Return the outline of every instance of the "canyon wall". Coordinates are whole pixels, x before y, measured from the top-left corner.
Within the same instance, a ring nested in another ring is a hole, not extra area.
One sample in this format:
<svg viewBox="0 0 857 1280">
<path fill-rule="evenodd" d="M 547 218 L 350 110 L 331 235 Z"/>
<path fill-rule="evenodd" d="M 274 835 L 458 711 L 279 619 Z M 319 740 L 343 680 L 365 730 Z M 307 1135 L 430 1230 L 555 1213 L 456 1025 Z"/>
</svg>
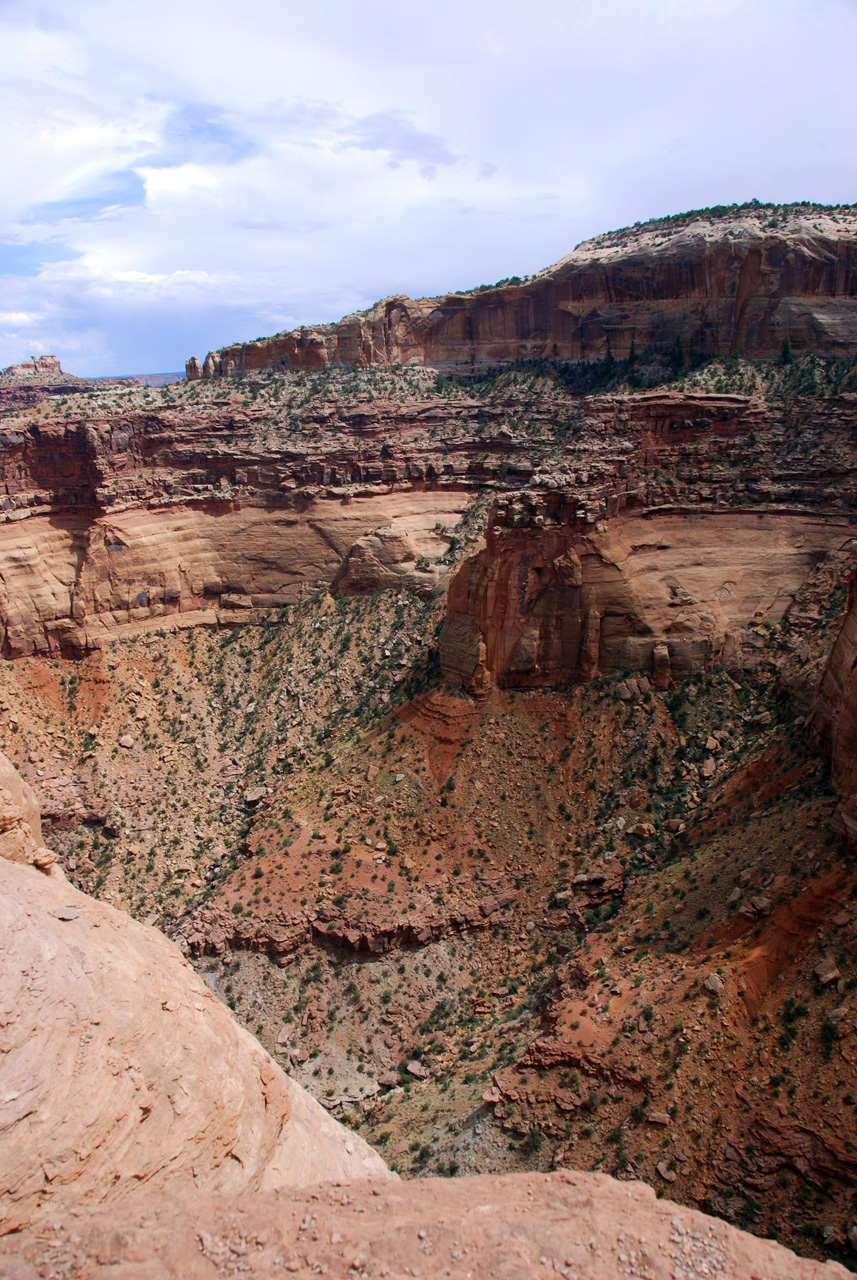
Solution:
<svg viewBox="0 0 857 1280">
<path fill-rule="evenodd" d="M 488 521 L 485 548 L 464 563 L 449 587 L 446 621 L 440 639 L 441 669 L 449 683 L 479 694 L 493 687 L 528 688 L 593 677 L 597 672 L 618 669 L 645 673 L 661 688 L 713 660 L 737 670 L 753 666 L 766 643 L 766 628 L 788 614 L 807 575 L 824 555 L 845 553 L 854 525 L 854 488 L 833 458 L 813 476 L 804 459 L 768 456 L 765 475 L 747 463 L 746 447 L 761 434 L 778 433 L 770 414 L 750 398 L 653 394 L 603 401 L 629 446 L 622 460 L 599 475 L 587 467 L 574 485 L 519 492 L 496 502 Z M 827 449 L 833 445 L 834 412 L 818 422 Z"/>
<path fill-rule="evenodd" d="M 59 398 L 77 394 L 88 389 L 98 391 L 115 384 L 100 380 L 86 380 L 63 371 L 59 359 L 51 354 L 38 357 L 33 357 L 19 364 L 0 369 L 0 412 L 36 405 L 50 398 Z"/>
<path fill-rule="evenodd" d="M 474 689 L 485 682 L 549 683 L 617 666 L 652 671 L 655 649 L 679 673 L 715 656 L 740 666 L 760 643 L 745 629 L 778 619 L 816 560 L 845 542 L 857 504 L 857 461 L 852 441 L 857 401 L 851 394 L 782 406 L 753 396 L 665 391 L 584 398 L 512 388 L 497 396 L 418 394 L 369 403 L 351 393 L 311 406 L 298 421 L 271 403 L 236 407 L 185 399 L 169 407 L 126 406 L 121 395 L 105 408 L 50 415 L 42 409 L 7 418 L 0 436 L 0 633 L 7 657 L 36 652 L 83 654 L 113 636 L 153 627 L 254 621 L 318 588 L 351 593 L 397 584 L 427 593 L 442 587 L 455 567 L 459 523 L 472 501 L 495 502 L 483 550 L 462 567 L 451 589 L 441 657 L 446 678 Z"/>
<path fill-rule="evenodd" d="M 311 326 L 210 352 L 202 363 L 194 357 L 187 364 L 188 379 L 228 376 L 266 369 L 317 369 L 329 366 L 430 365 L 442 370 L 498 364 L 522 359 L 549 358 L 574 361 L 624 357 L 649 347 L 671 348 L 677 342 L 698 354 L 771 359 L 780 355 L 786 337 L 795 351 L 849 356 L 857 352 L 857 223 L 853 210 L 822 211 L 796 206 L 775 215 L 768 206 L 717 217 L 702 215 L 652 223 L 588 240 L 554 265 L 521 281 L 418 300 L 397 294 L 335 323 Z"/>
<path fill-rule="evenodd" d="M 0 632 L 7 657 L 34 652 L 83 653 L 111 636 L 154 625 L 224 624 L 259 620 L 263 611 L 298 601 L 306 589 L 328 586 L 339 572 L 345 590 L 358 573 L 357 561 L 372 551 L 359 542 L 371 534 L 385 543 L 386 582 L 400 581 L 421 591 L 436 587 L 444 569 L 438 563 L 449 544 L 435 529 L 455 526 L 476 483 L 423 451 L 395 458 L 383 439 L 391 428 L 383 412 L 376 412 L 372 429 L 341 433 L 337 421 L 322 440 L 253 441 L 251 414 L 205 415 L 189 422 L 174 412 L 103 415 L 93 412 L 72 422 L 46 420 L 0 431 Z M 353 548 L 356 552 L 350 575 L 344 567 Z M 407 428 L 407 411 L 391 429 Z M 373 556 L 375 587 L 382 564 Z"/>
<path fill-rule="evenodd" d="M 678 514 L 636 515 L 626 511 L 589 529 L 560 503 L 537 503 L 534 511 L 511 504 L 496 508 L 486 549 L 465 563 L 449 587 L 447 620 L 440 638 L 441 671 L 451 684 L 481 695 L 491 688 L 533 688 L 592 678 L 596 673 L 619 670 L 646 674 L 662 689 L 717 661 L 736 672 L 753 666 L 767 642 L 765 628 L 785 616 L 814 565 L 829 552 L 839 551 L 851 535 L 847 519 L 810 519 L 792 515 L 713 512 L 691 521 Z"/>
<path fill-rule="evenodd" d="M 808 721 L 810 733 L 830 755 L 833 782 L 843 798 L 839 811 L 839 816 L 851 846 L 857 846 L 857 574 L 850 581 L 848 608 L 826 665 Z"/>
</svg>

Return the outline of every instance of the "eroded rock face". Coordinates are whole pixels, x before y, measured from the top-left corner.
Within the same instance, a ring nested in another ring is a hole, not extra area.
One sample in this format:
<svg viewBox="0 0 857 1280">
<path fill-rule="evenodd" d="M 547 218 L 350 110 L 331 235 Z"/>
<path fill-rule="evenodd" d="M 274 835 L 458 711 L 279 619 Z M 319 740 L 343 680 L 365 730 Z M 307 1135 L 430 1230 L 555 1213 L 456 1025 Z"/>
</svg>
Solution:
<svg viewBox="0 0 857 1280">
<path fill-rule="evenodd" d="M 50 398 L 54 398 L 88 389 L 103 389 L 107 384 L 77 377 L 62 370 L 60 360 L 51 354 L 38 357 L 33 357 L 19 364 L 0 369 L 0 407 L 4 410 L 36 405 Z"/>
<path fill-rule="evenodd" d="M 591 1280 L 614 1280 L 618 1276 L 715 1274 L 729 1280 L 768 1276 L 783 1280 L 844 1280 L 850 1274 L 840 1264 L 802 1259 L 772 1241 L 756 1238 L 721 1221 L 657 1198 L 651 1188 L 638 1182 L 618 1182 L 604 1174 L 565 1172 L 391 1183 L 372 1189 L 359 1185 L 320 1187 L 311 1195 L 299 1192 L 228 1199 L 203 1194 L 173 1203 L 144 1199 L 124 1215 L 118 1232 L 115 1212 L 101 1209 L 82 1218 L 0 1242 L 0 1263 L 11 1280 L 38 1280 L 43 1257 L 57 1265 L 74 1256 L 75 1274 L 82 1280 L 103 1274 L 103 1259 L 116 1280 L 133 1280 L 142 1275 L 191 1280 L 239 1270 L 254 1277 L 321 1274 L 442 1275 L 483 1280 L 500 1276 L 534 1277 L 552 1273 Z"/>
<path fill-rule="evenodd" d="M 80 655 L 115 637 L 161 626 L 224 625 L 260 621 L 266 610 L 295 602 L 321 587 L 352 595 L 398 584 L 425 593 L 445 585 L 455 558 L 460 522 L 473 500 L 499 496 L 494 549 L 516 546 L 533 571 L 521 599 L 502 608 L 523 608 L 529 624 L 519 631 L 500 618 L 516 648 L 488 668 L 592 676 L 607 648 L 642 643 L 626 665 L 650 671 L 665 688 L 682 653 L 716 653 L 723 637 L 755 615 L 776 619 L 778 604 L 743 587 L 732 566 L 771 579 L 773 593 L 793 590 L 791 538 L 799 539 L 796 521 L 807 526 L 803 562 L 820 553 L 857 507 L 853 435 L 857 404 L 852 394 L 796 402 L 787 410 L 758 396 L 666 391 L 580 398 L 551 385 L 531 395 L 512 384 L 500 394 L 434 388 L 434 380 L 422 370 L 399 380 L 402 396 L 381 401 L 331 375 L 330 391 L 306 408 L 297 378 L 260 380 L 257 408 L 240 390 L 193 386 L 155 408 L 131 391 L 107 404 L 83 400 L 58 412 L 9 416 L 0 437 L 0 637 L 6 657 L 42 652 Z M 467 685 L 479 663 L 471 622 L 448 633 L 446 669 Z M 555 621 L 531 616 L 534 591 L 542 608 L 557 608 L 563 619 L 558 640 Z M 460 602 L 450 623 L 479 614 Z M 643 582 L 651 572 L 662 576 L 656 589 Z M 649 595 L 663 617 L 650 618 Z M 699 530 L 686 517 L 706 517 Z M 544 563 L 531 560 L 537 542 Z"/>
<path fill-rule="evenodd" d="M 689 217 L 683 224 L 653 223 L 587 240 L 553 266 L 519 283 L 416 301 L 399 294 L 332 324 L 309 327 L 208 353 L 201 371 L 203 377 L 232 375 L 264 368 L 321 368 L 336 364 L 357 365 L 429 364 L 441 368 L 544 357 L 574 360 L 628 356 L 632 348 L 679 343 L 703 353 L 725 356 L 734 351 L 752 358 L 775 358 L 787 336 L 796 350 L 848 355 L 857 350 L 857 222 L 851 209 L 834 215 L 794 209 L 773 227 L 769 207 L 724 218 Z M 200 377 L 198 360 L 188 361 L 188 377 Z"/>
<path fill-rule="evenodd" d="M 808 721 L 810 733 L 830 751 L 833 781 L 843 797 L 839 814 L 850 843 L 857 846 L 857 579 L 851 578 L 848 606 L 842 625 L 827 662 Z"/>
<path fill-rule="evenodd" d="M 440 640 L 441 667 L 446 680 L 475 694 L 493 687 L 530 688 L 591 678 L 597 673 L 620 669 L 641 672 L 662 689 L 714 660 L 735 671 L 752 666 L 766 643 L 760 623 L 781 618 L 818 558 L 841 544 L 849 532 L 845 522 L 811 523 L 775 515 L 762 524 L 746 514 L 713 515 L 699 526 L 673 516 L 640 519 L 626 513 L 607 523 L 601 532 L 571 522 L 529 527 L 495 525 L 485 550 L 465 563 L 449 588 L 447 619 Z"/>
<path fill-rule="evenodd" d="M 32 357 L 18 365 L 12 365 L 0 370 L 0 384 L 9 384 L 20 381 L 30 381 L 42 383 L 53 381 L 63 376 L 60 360 L 51 354 L 38 357 Z"/>
<path fill-rule="evenodd" d="M 455 932 L 479 930 L 508 923 L 507 909 L 518 897 L 512 878 L 503 870 L 485 870 L 466 893 L 456 894 L 441 907 L 414 887 L 410 910 L 390 906 L 387 893 L 376 895 L 367 918 L 366 901 L 350 912 L 328 906 L 313 910 L 283 910 L 272 916 L 255 915 L 241 920 L 227 910 L 202 910 L 178 940 L 189 955 L 223 955 L 235 950 L 259 951 L 282 961 L 311 941 L 318 946 L 375 956 L 404 946 L 422 946 Z"/>
<path fill-rule="evenodd" d="M 17 827 L 8 827 L 0 837 L 0 928 L 4 952 L 0 981 L 4 1089 L 0 1101 L 0 1234 L 16 1230 L 46 1214 L 64 1213 L 74 1206 L 122 1200 L 142 1189 L 167 1192 L 192 1188 L 235 1193 L 339 1177 L 389 1177 L 383 1161 L 359 1138 L 348 1133 L 278 1067 L 228 1013 L 162 934 L 73 889 L 60 874 L 43 875 L 21 855 L 21 842 L 35 844 L 38 820 L 30 793 L 4 756 L 0 761 L 4 821 L 15 806 Z"/>
<path fill-rule="evenodd" d="M 603 398 L 598 404 L 605 430 L 616 431 L 620 444 L 611 458 L 607 449 L 557 482 L 498 499 L 488 520 L 485 548 L 464 562 L 449 587 L 447 618 L 440 640 L 441 667 L 448 682 L 478 694 L 492 687 L 529 688 L 583 679 L 614 669 L 642 672 L 663 690 L 712 660 L 738 671 L 755 665 L 766 643 L 765 628 L 789 613 L 798 591 L 819 559 L 850 541 L 852 503 L 821 469 L 811 478 L 804 463 L 771 458 L 771 475 L 750 474 L 744 466 L 742 442 L 777 431 L 763 404 L 748 397 L 701 397 L 651 393 L 632 397 Z M 834 414 L 818 419 L 821 433 L 833 426 Z"/>
</svg>

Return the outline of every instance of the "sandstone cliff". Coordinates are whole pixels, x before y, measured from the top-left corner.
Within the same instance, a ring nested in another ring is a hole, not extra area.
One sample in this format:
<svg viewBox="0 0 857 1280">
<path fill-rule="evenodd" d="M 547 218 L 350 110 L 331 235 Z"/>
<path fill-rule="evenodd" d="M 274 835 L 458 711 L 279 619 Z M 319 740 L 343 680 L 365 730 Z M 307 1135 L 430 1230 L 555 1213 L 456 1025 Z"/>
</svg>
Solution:
<svg viewBox="0 0 857 1280">
<path fill-rule="evenodd" d="M 40 862 L 20 852 L 22 842 L 38 849 L 38 819 L 30 789 L 20 782 L 6 757 L 0 757 L 0 800 L 4 829 L 0 841 L 0 933 L 5 947 L 0 985 L 4 1090 L 0 1102 L 0 1233 L 15 1231 L 47 1213 L 60 1214 L 77 1205 L 123 1200 L 133 1193 L 195 1189 L 237 1193 L 338 1177 L 388 1177 L 385 1164 L 361 1139 L 346 1132 L 266 1055 L 259 1045 L 230 1015 L 162 934 L 73 889 L 59 872 L 48 876 L 21 862 Z"/>
<path fill-rule="evenodd" d="M 652 393 L 602 402 L 602 413 L 611 414 L 626 444 L 625 456 L 600 473 L 590 465 L 575 485 L 525 491 L 496 502 L 489 517 L 485 548 L 463 564 L 448 588 L 447 618 L 440 640 L 441 667 L 448 682 L 479 694 L 491 687 L 528 688 L 593 677 L 596 673 L 619 669 L 643 672 L 663 689 L 713 660 L 737 671 L 753 666 L 764 643 L 764 628 L 789 613 L 798 590 L 819 558 L 850 541 L 851 515 L 837 514 L 823 498 L 811 517 L 806 507 L 805 470 L 797 483 L 752 474 L 742 466 L 743 445 L 771 424 L 763 405 L 741 397 L 699 398 Z M 714 485 L 697 488 L 704 469 Z M 689 520 L 692 505 L 701 518 Z"/>
<path fill-rule="evenodd" d="M 38 802 L 32 789 L 21 777 L 8 759 L 0 753 L 0 867 L 3 860 L 36 867 L 41 871 L 48 871 L 57 861 L 56 854 L 43 844 Z"/>
<path fill-rule="evenodd" d="M 62 380 L 73 382 L 81 381 L 74 377 L 63 373 L 60 360 L 56 356 L 47 355 L 38 357 L 32 357 L 18 365 L 11 365 L 0 370 L 0 386 L 12 385 L 22 382 L 32 382 L 39 385 L 43 385 Z"/>
<path fill-rule="evenodd" d="M 83 379 L 63 371 L 59 359 L 51 354 L 38 357 L 33 357 L 19 364 L 0 369 L 0 412 L 36 405 L 50 398 L 56 398 L 92 389 L 102 389 L 107 385 L 103 382 Z"/>
<path fill-rule="evenodd" d="M 258 406 L 212 405 L 218 383 L 188 388 L 181 401 L 146 411 L 138 395 L 90 413 L 101 492 L 76 514 L 95 528 L 132 531 L 78 573 L 83 633 L 115 635 L 125 626 L 97 591 L 133 589 L 124 561 L 155 577 L 167 551 L 181 564 L 220 545 L 251 582 L 263 555 L 292 553 L 309 578 L 304 528 L 320 536 L 362 501 L 401 502 L 400 533 L 369 532 L 338 582 L 345 592 L 364 590 L 416 547 L 414 500 L 497 499 L 484 556 L 474 547 L 456 591 L 508 565 L 485 621 L 492 680 L 543 684 L 555 658 L 558 680 L 576 672 L 573 644 L 555 649 L 550 612 L 577 617 L 573 582 L 555 580 L 555 559 L 578 557 L 582 590 L 598 591 L 604 634 L 639 643 L 651 679 L 668 674 L 678 687 L 664 698 L 639 679 L 606 678 L 511 699 L 498 688 L 479 701 L 436 691 L 402 702 L 435 678 L 426 654 L 443 604 L 394 590 L 359 599 L 317 593 L 274 625 L 238 632 L 138 636 L 74 665 L 33 657 L 7 664 L 0 714 L 4 745 L 51 801 L 51 840 L 80 885 L 158 918 L 188 952 L 215 951 L 227 961 L 205 977 L 330 1109 L 348 1114 L 406 1171 L 500 1169 L 537 1163 L 527 1135 L 541 1135 L 538 1168 L 570 1161 L 633 1174 L 808 1251 L 848 1248 L 855 1163 L 848 1142 L 854 1049 L 852 888 L 826 838 L 830 800 L 774 686 L 786 661 L 810 684 L 842 605 L 853 509 L 853 398 L 801 402 L 688 390 L 570 401 L 512 371 L 491 395 L 408 396 L 388 403 L 334 399 L 337 377 L 256 379 Z M 557 1045 L 525 988 L 567 951 L 575 968 L 590 953 L 590 990 L 570 992 Z M 23 469 L 8 525 L 4 575 L 12 598 L 34 563 L 10 538 L 62 521 L 63 488 L 48 494 L 54 508 L 34 514 Z M 282 427 L 275 392 L 323 388 L 300 431 Z M 687 681 L 681 662 L 716 660 L 729 634 L 740 637 L 741 681 L 716 668 Z M 141 629 L 195 620 L 183 599 L 137 605 Z M 473 902 L 488 871 L 514 880 L 514 896 L 497 915 Z M 207 615 L 258 614 L 218 577 Z M 807 1006 L 789 1059 L 785 1000 Z M 725 984 L 716 1008 L 696 986 L 713 973 Z M 455 1131 L 487 1091 L 496 1111 Z M 415 1059 L 411 1093 L 397 1094 L 398 1067 Z M 655 665 L 654 635 L 665 635 L 670 669 Z M 128 461 L 103 446 L 125 429 Z M 608 666 L 616 649 L 599 635 L 598 660 Z M 672 1046 L 670 1070 L 644 1070 Z M 531 669 L 509 661 L 509 650 L 536 657 Z M 53 634 L 35 617 L 21 636 Z M 450 536 L 430 528 L 418 536 L 452 546 Z M 738 825 L 728 843 L 716 838 L 718 823 Z M 395 375 L 372 372 L 372 387 L 388 386 Z M 550 606 L 551 593 L 568 591 L 568 605 Z M 233 522 L 222 534 L 224 492 Z M 793 1074 L 776 1094 L 780 1065 Z M 227 486 L 205 483 L 219 468 Z"/>
<path fill-rule="evenodd" d="M 430 373 L 328 375 L 307 387 L 303 375 L 265 375 L 248 393 L 209 382 L 171 390 L 158 404 L 144 387 L 6 417 L 0 439 L 0 638 L 7 657 L 36 652 L 82 654 L 117 636 L 148 628 L 260 620 L 264 610 L 293 603 L 321 585 L 347 595 L 398 583 L 425 593 L 442 586 L 462 552 L 460 520 L 491 496 L 499 501 L 491 553 L 542 541 L 540 520 L 550 532 L 550 565 L 567 548 L 581 563 L 558 570 L 577 601 L 564 621 L 563 657 L 540 655 L 531 672 L 575 673 L 580 665 L 572 653 L 591 610 L 603 615 L 604 665 L 615 665 L 627 637 L 633 666 L 650 667 L 654 645 L 665 638 L 702 637 L 694 652 L 713 653 L 757 613 L 773 617 L 814 557 L 837 543 L 855 508 L 854 394 L 789 400 L 711 391 L 672 391 L 579 397 L 549 380 L 516 381 L 476 394 L 460 389 L 435 390 Z M 661 580 L 633 603 L 626 588 L 632 568 Z M 462 580 L 453 593 L 454 616 L 472 613 Z M 540 566 L 540 600 L 554 570 Z M 749 591 L 733 579 L 747 568 Z M 601 582 L 589 605 L 593 573 Z"/>
<path fill-rule="evenodd" d="M 778 209 L 765 205 L 665 219 L 584 242 L 558 263 L 522 281 L 416 301 L 399 294 L 332 324 L 317 325 L 209 352 L 202 365 L 195 357 L 188 361 L 187 378 L 216 377 L 268 368 L 320 368 L 331 365 L 424 364 L 446 369 L 544 357 L 575 361 L 627 356 L 648 346 L 672 347 L 676 341 L 700 354 L 725 356 L 733 352 L 763 360 L 778 356 L 787 337 L 796 351 L 849 355 L 857 351 L 857 224 L 853 208 L 828 210 L 799 205 Z"/>
</svg>

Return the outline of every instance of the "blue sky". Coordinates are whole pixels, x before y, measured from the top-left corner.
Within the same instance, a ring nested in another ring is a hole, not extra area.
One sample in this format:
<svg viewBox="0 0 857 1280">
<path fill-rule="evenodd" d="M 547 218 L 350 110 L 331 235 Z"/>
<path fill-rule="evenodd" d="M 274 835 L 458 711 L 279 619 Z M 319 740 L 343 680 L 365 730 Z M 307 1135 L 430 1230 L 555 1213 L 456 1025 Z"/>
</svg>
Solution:
<svg viewBox="0 0 857 1280">
<path fill-rule="evenodd" d="M 0 0 L 0 162 L 0 366 L 49 351 L 77 374 L 168 371 L 226 342 L 338 317 L 391 293 L 430 294 L 530 272 L 558 259 L 586 236 L 662 213 L 746 199 L 846 202 L 857 199 L 857 0 L 544 0 L 537 6 L 502 0 L 438 0 L 419 9 L 375 0 L 327 0 L 324 6 L 259 0 L 247 11 L 217 0 L 148 0 L 145 6 L 90 0 L 64 4 Z"/>
</svg>

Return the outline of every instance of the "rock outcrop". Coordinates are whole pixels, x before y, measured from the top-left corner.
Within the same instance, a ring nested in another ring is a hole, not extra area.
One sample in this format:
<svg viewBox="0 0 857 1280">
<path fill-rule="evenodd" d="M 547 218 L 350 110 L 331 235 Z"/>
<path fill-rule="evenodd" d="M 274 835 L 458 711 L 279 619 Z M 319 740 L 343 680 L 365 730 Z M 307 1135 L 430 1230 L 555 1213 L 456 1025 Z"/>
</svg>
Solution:
<svg viewBox="0 0 857 1280">
<path fill-rule="evenodd" d="M 767 640 L 763 624 L 776 623 L 789 612 L 799 589 L 818 559 L 850 542 L 852 516 L 829 502 L 834 492 L 821 472 L 815 499 L 803 460 L 770 457 L 771 473 L 762 477 L 745 469 L 745 446 L 772 426 L 761 404 L 741 397 L 701 398 L 654 393 L 600 402 L 603 417 L 622 438 L 623 447 L 605 467 L 607 450 L 560 484 L 526 490 L 496 501 L 488 520 L 485 548 L 464 562 L 449 587 L 446 622 L 440 640 L 441 668 L 448 682 L 476 694 L 493 687 L 530 688 L 583 679 L 615 669 L 644 673 L 660 689 L 714 660 L 736 671 L 754 666 Z"/>
<path fill-rule="evenodd" d="M 18 365 L 12 365 L 0 370 L 0 385 L 8 385 L 18 382 L 26 381 L 40 384 L 52 382 L 69 377 L 63 373 L 60 360 L 51 354 L 38 357 L 32 357 Z"/>
<path fill-rule="evenodd" d="M 109 1274 L 117 1280 L 135 1280 L 144 1275 L 166 1280 L 201 1280 L 239 1272 L 260 1279 L 288 1274 L 346 1276 L 395 1275 L 450 1276 L 462 1280 L 559 1275 L 569 1280 L 615 1280 L 619 1277 L 714 1275 L 727 1279 L 846 1280 L 850 1273 L 836 1262 L 821 1263 L 799 1257 L 770 1240 L 758 1239 L 719 1220 L 656 1198 L 652 1189 L 638 1182 L 619 1182 L 603 1174 L 562 1171 L 549 1175 L 530 1174 L 450 1180 L 426 1179 L 371 1188 L 356 1184 L 319 1187 L 311 1194 L 298 1192 L 228 1198 L 203 1195 L 169 1204 L 146 1198 L 123 1215 L 119 1230 L 115 1212 L 102 1209 L 0 1242 L 0 1266 L 9 1280 L 33 1280 L 71 1265 L 78 1280 Z"/>
<path fill-rule="evenodd" d="M 641 672 L 662 689 L 715 660 L 736 672 L 754 664 L 766 642 L 762 622 L 780 621 L 817 558 L 840 546 L 848 537 L 847 522 L 805 523 L 776 515 L 760 524 L 756 517 L 734 513 L 714 516 L 694 527 L 680 517 L 640 518 L 627 514 L 605 524 L 601 532 L 558 519 L 554 525 L 514 524 L 506 507 L 489 537 L 487 548 L 464 564 L 449 588 L 447 620 L 439 642 L 442 672 L 450 684 L 483 694 L 491 687 L 532 688 L 579 680 L 613 670 Z"/>
<path fill-rule="evenodd" d="M 39 810 L 35 794 L 30 786 L 23 780 L 9 760 L 0 752 L 0 866 L 3 860 L 33 866 L 42 871 L 48 871 L 57 861 L 56 854 L 43 844 Z"/>
<path fill-rule="evenodd" d="M 91 389 L 103 389 L 106 384 L 99 380 L 88 380 L 63 372 L 59 358 L 51 354 L 38 357 L 33 357 L 19 364 L 0 369 L 0 412 L 36 405 L 50 398 L 55 398 Z"/>
<path fill-rule="evenodd" d="M 580 244 L 571 254 L 534 276 L 468 292 L 416 300 L 400 294 L 333 324 L 319 325 L 209 352 L 201 366 L 195 357 L 188 361 L 187 379 L 222 377 L 264 369 L 317 369 L 333 365 L 424 364 L 443 369 L 545 357 L 573 361 L 627 356 L 648 346 L 672 347 L 677 342 L 687 350 L 726 357 L 733 351 L 752 358 L 775 358 L 787 337 L 795 350 L 849 356 L 857 350 L 857 223 L 853 207 L 829 210 L 797 205 L 781 210 L 763 206 L 683 215 L 604 235 Z"/>
<path fill-rule="evenodd" d="M 471 932 L 508 923 L 507 909 L 518 896 L 511 877 L 503 870 L 484 871 L 466 893 L 457 894 L 440 907 L 425 893 L 410 887 L 414 899 L 407 910 L 401 904 L 391 904 L 386 891 L 372 900 L 364 901 L 350 911 L 323 906 L 313 910 L 279 911 L 275 916 L 255 915 L 241 920 L 226 910 L 203 910 L 176 936 L 183 950 L 195 956 L 226 954 L 237 949 L 260 952 L 282 962 L 308 943 L 369 956 L 380 955 L 396 948 L 422 946 L 456 932 Z"/>
<path fill-rule="evenodd" d="M 223 448 L 222 424 L 186 424 L 145 415 L 129 421 L 46 422 L 0 436 L 0 505 L 6 516 L 0 516 L 0 624 L 5 654 L 15 656 L 34 651 L 82 653 L 113 635 L 139 626 L 254 621 L 261 610 L 297 601 L 306 587 L 331 584 L 354 546 L 354 561 L 341 576 L 376 588 L 395 579 L 431 587 L 439 580 L 437 565 L 449 542 L 433 533 L 435 525 L 455 525 L 468 499 L 459 481 L 427 491 L 421 474 L 379 459 L 381 442 L 370 451 L 336 444 L 330 450 L 294 446 L 242 455 L 246 444 Z M 367 569 L 365 553 L 358 572 L 361 545 L 386 547 Z M 400 543 L 409 561 L 398 560 Z M 426 572 L 416 566 L 422 556 Z"/>
<path fill-rule="evenodd" d="M 29 789 L 15 781 L 10 763 L 1 757 L 3 821 L 15 810 L 18 827 L 7 828 L 0 839 L 0 926 L 4 952 L 0 988 L 4 1088 L 0 1101 L 0 1234 L 15 1231 L 44 1216 L 62 1214 L 75 1206 L 125 1200 L 139 1191 L 172 1192 L 191 1189 L 238 1193 L 339 1177 L 389 1177 L 383 1161 L 358 1137 L 347 1132 L 277 1066 L 235 1021 L 162 934 L 73 889 L 61 874 L 45 875 L 22 862 L 21 847 L 38 841 L 38 823 Z"/>
</svg>

